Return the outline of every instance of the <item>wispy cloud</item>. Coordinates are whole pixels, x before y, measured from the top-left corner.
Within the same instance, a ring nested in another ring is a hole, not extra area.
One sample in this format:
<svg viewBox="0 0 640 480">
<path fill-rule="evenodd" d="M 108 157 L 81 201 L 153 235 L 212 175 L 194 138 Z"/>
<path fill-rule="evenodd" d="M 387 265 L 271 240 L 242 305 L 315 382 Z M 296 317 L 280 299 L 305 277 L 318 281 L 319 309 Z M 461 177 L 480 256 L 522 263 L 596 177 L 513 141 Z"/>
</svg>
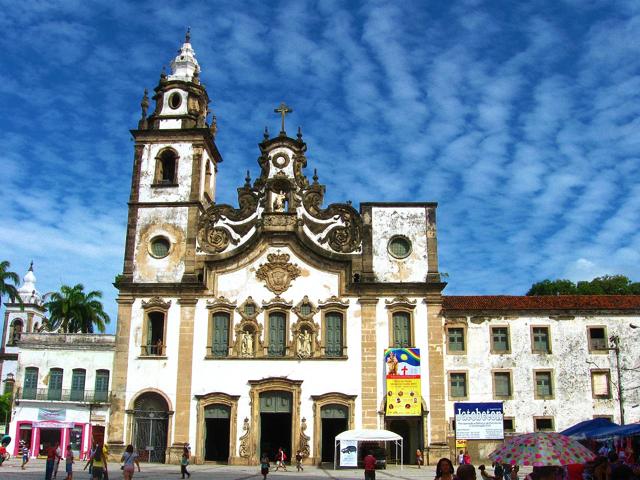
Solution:
<svg viewBox="0 0 640 480">
<path fill-rule="evenodd" d="M 121 269 L 133 150 L 128 129 L 136 126 L 142 89 L 155 87 L 161 68 L 172 60 L 188 25 L 220 128 L 217 143 L 225 159 L 218 172 L 219 201 L 231 204 L 248 168 L 257 175 L 257 143 L 266 124 L 273 133 L 280 128 L 272 109 L 282 100 L 294 107 L 287 129 L 301 125 L 308 145 L 309 172 L 317 168 L 329 201 L 439 201 L 439 251 L 442 270 L 449 273 L 448 293 L 523 293 L 532 282 L 547 277 L 587 278 L 606 273 L 623 273 L 640 280 L 639 193 L 636 183 L 640 162 L 640 44 L 640 9 L 635 2 L 557 2 L 551 10 L 534 1 L 503 8 L 481 0 L 453 2 L 444 7 L 422 2 L 362 2 L 320 1 L 154 3 L 57 1 L 2 2 L 0 47 L 5 54 L 0 78 L 2 161 L 2 221 L 0 251 L 20 274 L 34 257 L 41 290 L 57 289 L 60 283 L 82 282 L 106 293 L 107 309 L 115 319 L 113 278 Z"/>
</svg>

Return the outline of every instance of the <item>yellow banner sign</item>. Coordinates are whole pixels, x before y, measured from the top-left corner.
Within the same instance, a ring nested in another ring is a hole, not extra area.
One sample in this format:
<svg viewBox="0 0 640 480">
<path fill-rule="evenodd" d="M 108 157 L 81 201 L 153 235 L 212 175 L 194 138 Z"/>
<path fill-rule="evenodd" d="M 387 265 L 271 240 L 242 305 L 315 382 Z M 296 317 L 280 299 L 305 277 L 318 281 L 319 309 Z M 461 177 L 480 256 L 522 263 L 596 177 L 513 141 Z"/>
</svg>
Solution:
<svg viewBox="0 0 640 480">
<path fill-rule="evenodd" d="M 420 378 L 399 378 L 387 378 L 387 391 L 386 416 L 413 416 L 421 414 L 421 382 Z"/>
</svg>

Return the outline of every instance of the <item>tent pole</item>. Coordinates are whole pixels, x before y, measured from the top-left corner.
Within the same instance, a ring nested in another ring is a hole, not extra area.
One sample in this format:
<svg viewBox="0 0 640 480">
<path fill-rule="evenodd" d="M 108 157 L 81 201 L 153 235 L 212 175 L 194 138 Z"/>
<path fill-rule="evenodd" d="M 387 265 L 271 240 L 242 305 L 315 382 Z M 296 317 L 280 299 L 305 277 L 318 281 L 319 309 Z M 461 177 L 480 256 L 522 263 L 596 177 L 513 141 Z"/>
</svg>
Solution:
<svg viewBox="0 0 640 480">
<path fill-rule="evenodd" d="M 338 446 L 338 440 L 335 440 L 334 438 L 334 470 L 336 470 L 337 455 L 338 449 L 337 444 Z"/>
</svg>

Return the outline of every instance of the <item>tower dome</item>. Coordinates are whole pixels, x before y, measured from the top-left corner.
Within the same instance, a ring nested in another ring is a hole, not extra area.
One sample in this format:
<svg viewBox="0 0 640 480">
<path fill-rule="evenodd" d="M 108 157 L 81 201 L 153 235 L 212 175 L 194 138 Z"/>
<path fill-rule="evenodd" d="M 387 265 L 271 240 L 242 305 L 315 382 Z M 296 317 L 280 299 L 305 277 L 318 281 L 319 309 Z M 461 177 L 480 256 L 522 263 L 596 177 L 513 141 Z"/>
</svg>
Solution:
<svg viewBox="0 0 640 480">
<path fill-rule="evenodd" d="M 36 277 L 33 271 L 33 262 L 31 262 L 30 266 L 27 272 L 23 278 L 23 284 L 18 288 L 18 292 L 24 304 L 31 304 L 42 305 L 43 302 L 42 297 L 36 288 Z"/>
</svg>

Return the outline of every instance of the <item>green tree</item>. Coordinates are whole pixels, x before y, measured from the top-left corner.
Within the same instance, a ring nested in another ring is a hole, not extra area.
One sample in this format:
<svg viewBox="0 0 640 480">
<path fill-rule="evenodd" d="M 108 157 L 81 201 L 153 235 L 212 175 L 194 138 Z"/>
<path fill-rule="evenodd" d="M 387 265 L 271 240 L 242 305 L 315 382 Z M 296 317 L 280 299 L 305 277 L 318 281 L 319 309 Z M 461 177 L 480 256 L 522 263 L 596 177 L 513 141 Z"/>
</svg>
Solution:
<svg viewBox="0 0 640 480">
<path fill-rule="evenodd" d="M 11 416 L 12 398 L 12 393 L 8 392 L 3 395 L 0 395 L 0 424 L 6 421 L 10 421 Z"/>
<path fill-rule="evenodd" d="M 572 281 L 564 279 L 554 280 L 545 279 L 532 285 L 526 295 L 530 296 L 543 295 L 570 295 L 578 293 L 577 292 L 576 286 Z"/>
<path fill-rule="evenodd" d="M 18 302 L 22 305 L 22 300 L 18 293 L 17 285 L 19 284 L 20 280 L 19 276 L 15 272 L 9 271 L 10 266 L 10 262 L 5 260 L 5 261 L 0 262 L 0 307 L 2 303 L 2 297 L 7 296 L 11 302 Z"/>
<path fill-rule="evenodd" d="M 59 292 L 54 292 L 47 295 L 48 299 L 45 305 L 49 312 L 49 317 L 46 321 L 45 328 L 50 331 L 59 330 L 66 333 L 93 333 L 95 328 L 102 334 L 105 330 L 105 325 L 110 323 L 110 318 L 104 310 L 101 302 L 102 292 L 98 291 L 85 292 L 83 284 L 78 284 L 72 287 L 63 284 Z"/>
<path fill-rule="evenodd" d="M 623 275 L 606 275 L 604 276 L 595 278 L 590 281 L 580 281 L 575 284 L 569 280 L 551 280 L 547 279 L 533 284 L 526 295 L 530 296 L 535 295 L 569 295 L 573 294 L 578 295 L 636 295 L 640 294 L 640 282 L 633 282 L 627 277 Z"/>
</svg>

